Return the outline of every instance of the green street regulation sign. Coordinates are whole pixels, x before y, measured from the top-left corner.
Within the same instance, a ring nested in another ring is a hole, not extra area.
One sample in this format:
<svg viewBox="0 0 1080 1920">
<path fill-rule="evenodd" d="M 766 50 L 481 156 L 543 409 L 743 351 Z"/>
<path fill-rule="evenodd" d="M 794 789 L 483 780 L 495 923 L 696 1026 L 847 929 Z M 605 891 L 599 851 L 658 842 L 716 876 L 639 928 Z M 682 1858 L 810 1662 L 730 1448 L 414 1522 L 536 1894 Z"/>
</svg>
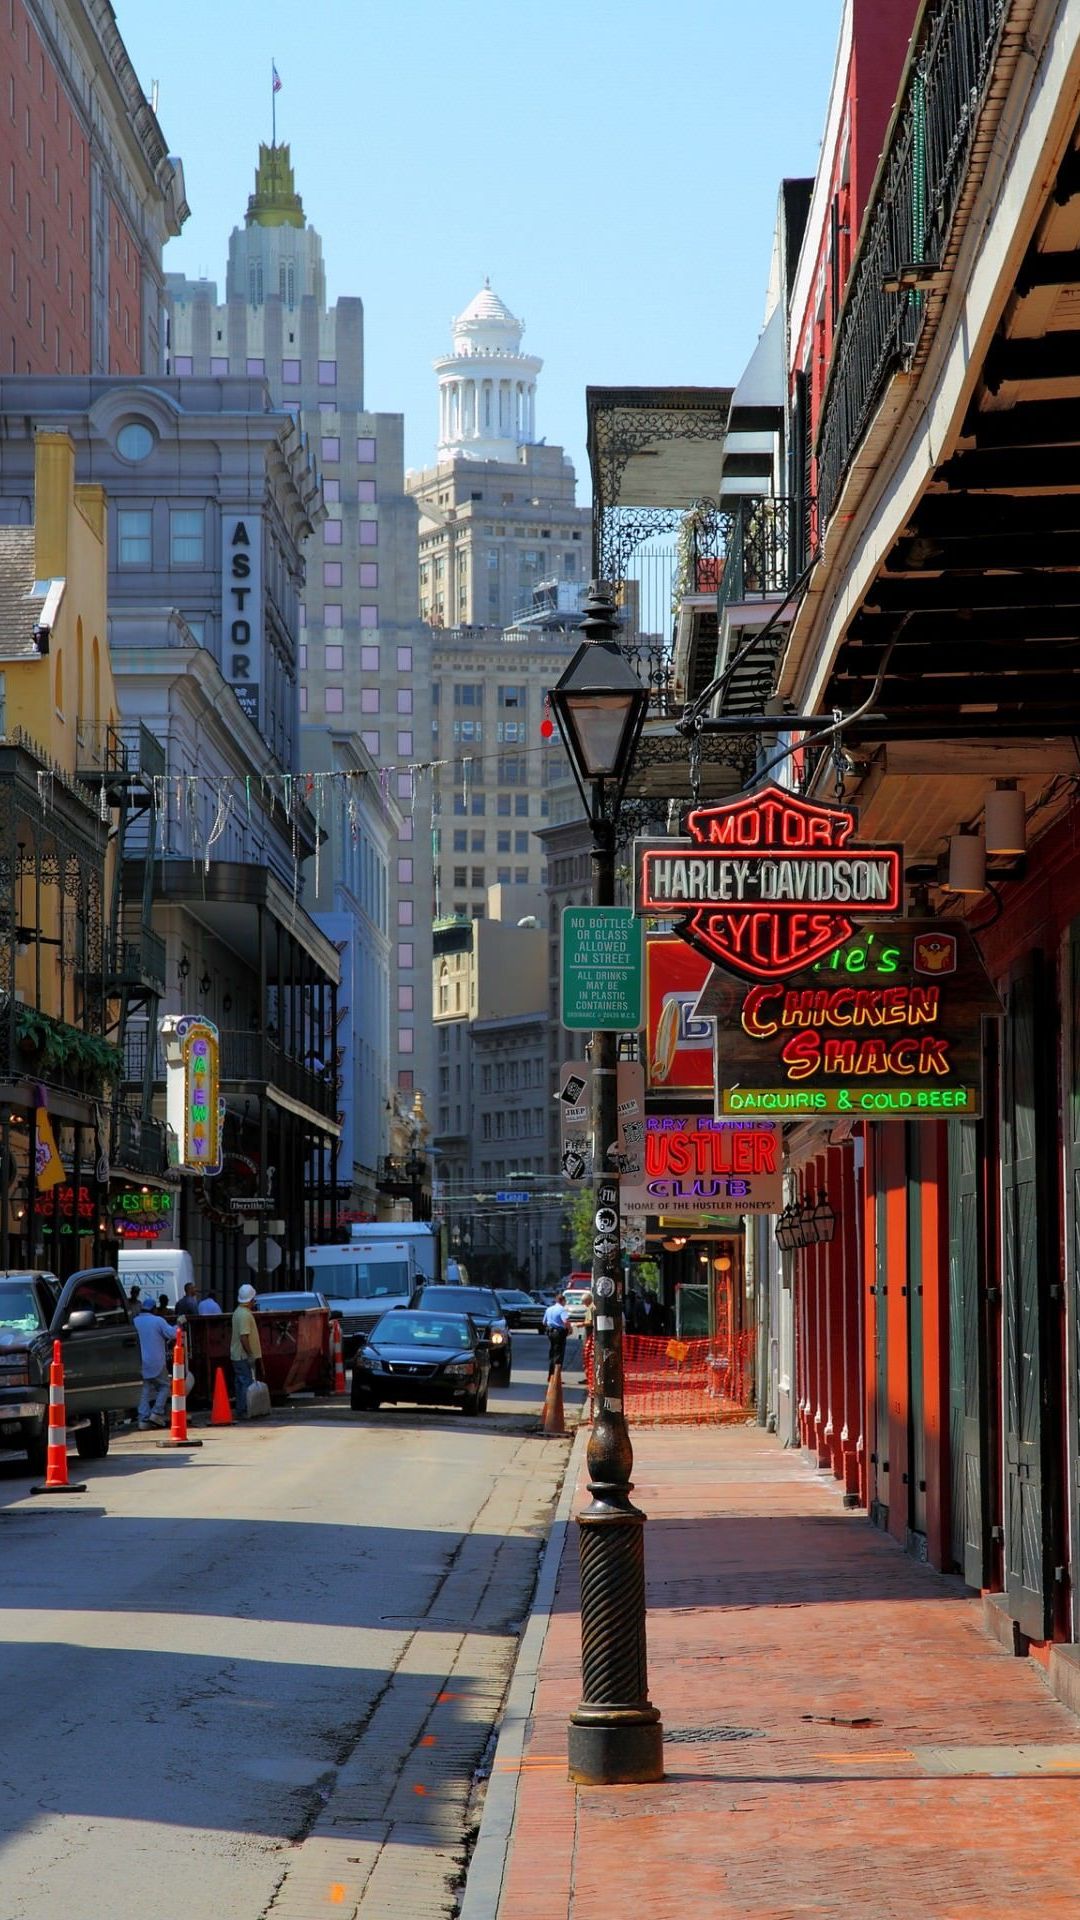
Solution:
<svg viewBox="0 0 1080 1920">
<path fill-rule="evenodd" d="M 641 1027 L 643 1016 L 643 924 L 631 909 L 611 907 L 568 907 L 563 909 L 561 948 L 561 1024 L 569 1030 L 636 1031 Z"/>
</svg>

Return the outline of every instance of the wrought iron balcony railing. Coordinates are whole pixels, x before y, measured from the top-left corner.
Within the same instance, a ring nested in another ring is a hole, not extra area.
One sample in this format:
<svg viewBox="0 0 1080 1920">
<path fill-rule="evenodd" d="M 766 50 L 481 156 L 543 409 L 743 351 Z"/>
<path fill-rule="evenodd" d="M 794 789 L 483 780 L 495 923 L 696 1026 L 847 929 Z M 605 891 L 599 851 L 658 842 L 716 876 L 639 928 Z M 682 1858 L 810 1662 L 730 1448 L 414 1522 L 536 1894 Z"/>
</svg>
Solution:
<svg viewBox="0 0 1080 1920">
<path fill-rule="evenodd" d="M 825 397 L 817 437 L 818 495 L 823 521 L 831 514 L 851 460 L 893 373 L 911 365 L 928 313 L 927 291 L 945 260 L 951 231 L 969 169 L 975 137 L 1010 0 L 941 0 L 925 17 L 920 44 L 909 67 L 890 148 L 866 213 L 858 252 L 839 317 Z"/>
<path fill-rule="evenodd" d="M 805 566 L 809 552 L 813 522 L 814 502 L 785 495 L 742 499 L 731 516 L 727 551 L 717 586 L 717 608 L 720 615 L 728 605 L 773 598 L 784 598 Z"/>
<path fill-rule="evenodd" d="M 337 1101 L 336 1076 L 331 1066 L 323 1069 L 296 1058 L 285 1051 L 263 1033 L 236 1029 L 226 1029 L 221 1032 L 221 1080 L 225 1083 L 241 1081 L 273 1084 L 292 1099 L 302 1102 L 324 1117 L 334 1117 Z M 143 1025 L 129 1032 L 126 1039 L 124 1077 L 127 1082 L 141 1082 L 144 1070 L 148 1029 Z M 154 1052 L 153 1079 L 164 1081 L 164 1061 L 160 1040 L 155 1033 L 153 1040 Z"/>
</svg>

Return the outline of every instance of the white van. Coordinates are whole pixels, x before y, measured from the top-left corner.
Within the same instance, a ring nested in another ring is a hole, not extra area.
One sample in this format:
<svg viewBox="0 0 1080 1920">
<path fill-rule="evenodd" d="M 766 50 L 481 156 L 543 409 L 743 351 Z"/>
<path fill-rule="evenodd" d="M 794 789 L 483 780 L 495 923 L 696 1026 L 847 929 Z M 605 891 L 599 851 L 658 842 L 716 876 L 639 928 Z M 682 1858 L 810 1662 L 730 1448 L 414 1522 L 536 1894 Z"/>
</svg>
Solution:
<svg viewBox="0 0 1080 1920">
<path fill-rule="evenodd" d="M 170 1306 L 175 1307 L 188 1281 L 194 1281 L 195 1277 L 191 1255 L 182 1249 L 150 1247 L 120 1248 L 118 1255 L 118 1273 L 126 1295 L 132 1286 L 138 1286 L 141 1297 L 150 1297 L 155 1307 L 161 1294 L 167 1294 Z"/>
<path fill-rule="evenodd" d="M 409 1239 L 380 1238 L 352 1241 L 342 1245 L 310 1246 L 305 1253 L 306 1285 L 325 1295 L 331 1317 L 341 1323 L 343 1352 L 347 1361 L 355 1352 L 361 1336 L 391 1307 L 408 1307 L 418 1273 L 414 1243 Z"/>
<path fill-rule="evenodd" d="M 368 1245 L 374 1250 L 383 1244 L 405 1242 L 412 1247 L 416 1274 L 419 1279 L 432 1283 L 438 1283 L 442 1277 L 440 1269 L 440 1241 L 438 1229 L 428 1222 L 399 1221 L 395 1222 L 359 1222 L 351 1224 L 349 1230 L 349 1244 Z"/>
</svg>

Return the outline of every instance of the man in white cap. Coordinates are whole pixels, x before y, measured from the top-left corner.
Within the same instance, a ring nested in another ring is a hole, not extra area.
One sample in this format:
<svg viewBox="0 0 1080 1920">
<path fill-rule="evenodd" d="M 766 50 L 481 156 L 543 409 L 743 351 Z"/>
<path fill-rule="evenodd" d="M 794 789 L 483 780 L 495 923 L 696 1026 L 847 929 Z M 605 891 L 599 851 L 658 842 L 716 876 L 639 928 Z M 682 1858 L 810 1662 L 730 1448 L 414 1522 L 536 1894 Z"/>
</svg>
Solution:
<svg viewBox="0 0 1080 1920">
<path fill-rule="evenodd" d="M 261 1364 L 261 1344 L 258 1328 L 252 1309 L 257 1297 L 256 1288 L 246 1282 L 239 1288 L 236 1308 L 232 1317 L 232 1335 L 230 1355 L 232 1361 L 235 1386 L 235 1408 L 237 1420 L 247 1418 L 247 1394 L 256 1377 L 256 1370 Z"/>
</svg>

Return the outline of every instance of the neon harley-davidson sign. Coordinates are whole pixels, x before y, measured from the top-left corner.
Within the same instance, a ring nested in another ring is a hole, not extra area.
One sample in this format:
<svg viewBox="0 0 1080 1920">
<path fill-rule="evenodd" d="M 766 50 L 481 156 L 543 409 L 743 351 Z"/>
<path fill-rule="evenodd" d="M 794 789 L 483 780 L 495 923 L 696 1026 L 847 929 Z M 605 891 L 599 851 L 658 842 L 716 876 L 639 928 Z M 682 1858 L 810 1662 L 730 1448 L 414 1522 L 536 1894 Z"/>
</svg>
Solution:
<svg viewBox="0 0 1080 1920">
<path fill-rule="evenodd" d="M 778 980 L 826 956 L 850 937 L 858 920 L 896 914 L 902 899 L 902 850 L 896 846 L 868 847 L 853 839 L 857 820 L 853 811 L 809 802 L 771 785 L 722 806 L 694 809 L 687 818 L 689 840 L 637 843 L 637 911 L 642 914 L 687 915 L 678 931 L 689 944 L 726 969 L 757 981 Z"/>
</svg>

